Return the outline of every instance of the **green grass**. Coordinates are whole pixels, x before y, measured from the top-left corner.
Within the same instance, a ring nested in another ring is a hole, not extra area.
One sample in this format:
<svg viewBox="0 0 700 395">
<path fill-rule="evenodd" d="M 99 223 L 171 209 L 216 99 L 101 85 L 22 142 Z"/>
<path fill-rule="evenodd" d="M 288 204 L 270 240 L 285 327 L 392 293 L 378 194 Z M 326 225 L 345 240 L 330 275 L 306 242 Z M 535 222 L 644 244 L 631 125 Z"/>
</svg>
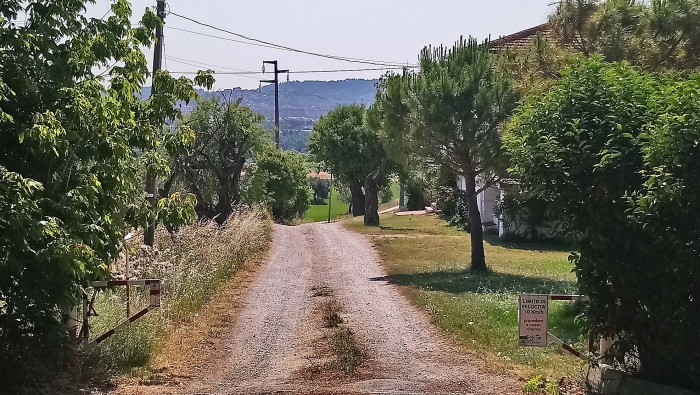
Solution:
<svg viewBox="0 0 700 395">
<path fill-rule="evenodd" d="M 400 285 L 412 302 L 429 313 L 437 326 L 464 346 L 484 356 L 494 367 L 512 369 L 528 378 L 538 374 L 555 377 L 575 375 L 581 364 L 579 360 L 553 345 L 543 349 L 517 347 L 517 295 L 521 293 L 573 293 L 575 289 L 575 275 L 571 273 L 572 265 L 567 260 L 568 252 L 560 247 L 542 244 L 506 243 L 494 237 L 485 242 L 486 258 L 490 273 L 477 273 L 469 271 L 470 253 L 470 236 L 434 217 L 385 215 L 381 217 L 381 226 L 377 228 L 366 228 L 356 219 L 345 221 L 346 228 L 370 235 L 382 257 L 389 281 Z M 576 311 L 571 302 L 550 302 L 549 329 L 554 335 L 583 349 L 581 333 L 574 322 Z"/>
<path fill-rule="evenodd" d="M 311 205 L 307 211 L 304 218 L 305 222 L 319 222 L 328 220 L 328 203 L 323 205 Z M 348 204 L 340 200 L 338 193 L 333 187 L 331 198 L 332 202 L 331 213 L 331 221 L 345 215 L 348 213 Z"/>
<path fill-rule="evenodd" d="M 323 205 L 311 205 L 307 211 L 304 218 L 304 222 L 320 222 L 328 220 L 328 204 L 327 203 Z M 339 195 L 334 187 L 331 197 L 332 201 L 331 214 L 331 220 L 335 220 L 348 214 L 348 203 L 341 201 L 338 197 Z M 380 211 L 398 205 L 399 187 L 398 182 L 392 182 L 391 187 L 393 195 L 392 201 L 388 203 L 380 205 L 379 209 Z"/>
</svg>

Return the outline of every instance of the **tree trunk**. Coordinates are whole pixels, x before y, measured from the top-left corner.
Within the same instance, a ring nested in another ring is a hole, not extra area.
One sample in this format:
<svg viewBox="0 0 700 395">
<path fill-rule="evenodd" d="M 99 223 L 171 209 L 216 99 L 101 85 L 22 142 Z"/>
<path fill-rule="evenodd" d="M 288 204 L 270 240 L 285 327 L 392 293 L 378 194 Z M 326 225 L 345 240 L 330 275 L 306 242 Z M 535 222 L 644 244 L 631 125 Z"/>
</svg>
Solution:
<svg viewBox="0 0 700 395">
<path fill-rule="evenodd" d="M 238 157 L 232 162 L 225 162 L 226 166 L 219 173 L 224 175 L 219 181 L 219 193 L 218 202 L 216 208 L 217 215 L 216 219 L 218 224 L 221 225 L 228 219 L 233 210 L 233 206 L 239 202 L 240 198 L 239 188 L 241 173 L 245 163 L 245 157 Z"/>
<path fill-rule="evenodd" d="M 352 209 L 352 214 L 354 217 L 361 216 L 365 214 L 365 196 L 362 189 L 362 181 L 351 181 L 350 185 Z"/>
<path fill-rule="evenodd" d="M 377 177 L 373 177 L 374 172 L 366 177 L 365 182 L 365 203 L 364 226 L 379 226 L 380 224 L 378 209 L 379 204 L 378 201 L 378 195 L 379 189 L 377 181 Z"/>
<path fill-rule="evenodd" d="M 383 178 L 385 168 L 387 163 L 387 159 L 382 159 L 379 166 L 365 178 L 365 205 L 364 226 L 380 226 L 380 221 L 378 211 L 379 203 L 378 194 L 379 190 L 378 181 Z"/>
<path fill-rule="evenodd" d="M 486 271 L 487 267 L 485 261 L 483 242 L 483 232 L 481 215 L 478 207 L 476 189 L 476 182 L 474 174 L 465 176 L 466 189 L 466 193 L 468 201 L 468 210 L 470 223 L 471 249 L 471 270 L 478 271 Z"/>
</svg>

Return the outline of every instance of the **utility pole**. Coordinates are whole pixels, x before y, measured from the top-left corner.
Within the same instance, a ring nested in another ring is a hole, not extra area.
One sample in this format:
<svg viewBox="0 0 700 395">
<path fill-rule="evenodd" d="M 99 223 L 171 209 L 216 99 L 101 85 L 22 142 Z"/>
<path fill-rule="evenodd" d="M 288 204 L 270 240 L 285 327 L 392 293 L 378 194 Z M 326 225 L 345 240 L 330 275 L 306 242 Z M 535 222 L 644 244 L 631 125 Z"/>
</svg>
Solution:
<svg viewBox="0 0 700 395">
<path fill-rule="evenodd" d="M 156 28 L 156 38 L 154 52 L 152 82 L 151 95 L 156 94 L 156 87 L 153 82 L 156 74 L 162 68 L 163 38 L 163 26 L 166 14 L 165 9 L 165 0 L 157 0 L 157 15 L 163 23 Z M 156 181 L 155 176 L 149 169 L 147 172 L 145 189 L 146 189 L 147 198 L 151 204 L 153 211 L 156 207 L 157 201 L 155 194 L 156 190 Z M 156 222 L 155 222 L 149 224 L 144 234 L 144 245 L 153 246 L 154 242 Z"/>
<path fill-rule="evenodd" d="M 278 73 L 288 73 L 290 70 L 278 70 L 278 63 L 275 59 L 275 61 L 263 61 L 263 74 L 265 71 L 264 64 L 272 64 L 274 67 L 274 80 L 261 80 L 261 82 L 268 83 L 275 83 L 275 140 L 277 149 L 281 148 L 280 147 L 280 137 L 279 114 L 279 84 Z"/>
<path fill-rule="evenodd" d="M 331 215 L 332 199 L 333 179 L 333 175 L 331 172 L 330 183 L 329 194 L 328 203 L 329 201 L 328 207 L 329 205 L 328 212 L 328 223 L 332 222 L 331 221 Z"/>
</svg>

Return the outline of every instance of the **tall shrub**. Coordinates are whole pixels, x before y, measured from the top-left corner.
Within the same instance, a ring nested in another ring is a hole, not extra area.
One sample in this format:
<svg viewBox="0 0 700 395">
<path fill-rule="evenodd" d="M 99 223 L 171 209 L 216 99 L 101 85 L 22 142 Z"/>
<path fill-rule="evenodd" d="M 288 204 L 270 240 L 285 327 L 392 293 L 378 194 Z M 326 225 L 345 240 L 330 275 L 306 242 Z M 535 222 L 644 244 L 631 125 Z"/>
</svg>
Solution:
<svg viewBox="0 0 700 395">
<path fill-rule="evenodd" d="M 310 205 L 311 197 L 313 193 L 307 176 L 308 170 L 302 156 L 295 151 L 280 151 L 275 148 L 259 153 L 256 162 L 246 175 L 244 196 L 247 203 L 260 203 L 267 207 L 276 222 L 288 222 L 296 218 L 303 218 Z"/>
<path fill-rule="evenodd" d="M 184 220 L 192 217 L 192 200 L 166 197 L 158 205 L 168 213 L 150 210 L 134 163 L 141 162 L 155 175 L 167 173 L 167 167 L 156 150 L 164 145 L 174 148 L 188 139 L 181 133 L 163 135 L 162 120 L 181 116 L 173 105 L 179 100 L 186 101 L 197 96 L 188 78 L 173 79 L 166 71 L 158 73 L 151 79 L 158 92 L 145 101 L 139 95 L 149 74 L 147 61 L 140 47 L 151 45 L 159 18 L 148 10 L 137 27 L 132 25 L 130 3 L 125 0 L 113 0 L 109 16 L 89 19 L 84 13 L 88 0 L 59 0 L 49 1 L 5 0 L 0 3 L 0 383 L 6 384 L 23 377 L 23 373 L 36 372 L 42 377 L 61 362 L 61 346 L 68 334 L 61 322 L 63 313 L 74 307 L 81 288 L 90 280 L 103 280 L 109 277 L 108 264 L 117 257 L 122 244 L 124 229 L 151 224 L 161 218 Z M 195 80 L 211 86 L 212 77 L 200 74 Z"/>
<path fill-rule="evenodd" d="M 525 191 L 539 195 L 559 214 L 562 227 L 576 238 L 576 251 L 572 256 L 581 292 L 590 296 L 590 303 L 582 317 L 584 326 L 594 334 L 616 337 L 611 353 L 621 368 L 651 380 L 700 390 L 700 252 L 698 244 L 700 229 L 698 147 L 700 80 L 696 74 L 688 78 L 678 74 L 649 74 L 624 64 L 607 64 L 598 56 L 578 62 L 564 71 L 562 78 L 549 93 L 531 97 L 519 110 L 506 133 L 505 144 L 513 159 L 513 172 L 517 174 Z"/>
</svg>

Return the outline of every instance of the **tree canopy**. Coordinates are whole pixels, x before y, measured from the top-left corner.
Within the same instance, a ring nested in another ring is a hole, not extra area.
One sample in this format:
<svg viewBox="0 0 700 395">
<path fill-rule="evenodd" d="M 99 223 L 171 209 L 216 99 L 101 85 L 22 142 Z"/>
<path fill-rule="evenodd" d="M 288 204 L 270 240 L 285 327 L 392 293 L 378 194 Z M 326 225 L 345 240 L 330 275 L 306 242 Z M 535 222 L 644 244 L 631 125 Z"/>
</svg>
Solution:
<svg viewBox="0 0 700 395">
<path fill-rule="evenodd" d="M 145 57 L 139 48 L 153 43 L 155 26 L 162 21 L 148 10 L 137 27 L 132 27 L 130 4 L 124 0 L 113 1 L 110 16 L 102 19 L 84 17 L 86 1 L 66 0 L 39 2 L 8 0 L 0 4 L 0 214 L 0 368 L 2 382 L 24 366 L 51 364 L 66 333 L 60 326 L 62 312 L 74 306 L 79 290 L 89 280 L 102 280 L 109 276 L 108 264 L 118 256 L 126 229 L 151 223 L 159 218 L 184 221 L 191 219 L 192 200 L 179 195 L 167 198 L 158 206 L 169 213 L 153 212 L 145 199 L 135 165 L 138 161 L 159 175 L 167 174 L 167 163 L 157 150 L 165 139 L 161 125 L 165 118 L 176 119 L 180 113 L 173 107 L 177 100 L 189 100 L 195 97 L 192 81 L 186 78 L 174 79 L 166 72 L 159 72 L 152 80 L 159 93 L 143 102 L 137 95 L 149 74 Z M 213 82 L 210 76 L 201 74 L 195 79 L 206 86 Z"/>
<path fill-rule="evenodd" d="M 365 196 L 362 188 L 367 176 L 380 166 L 383 157 L 385 157 L 383 147 L 378 135 L 367 127 L 364 121 L 365 108 L 358 104 L 340 106 L 332 110 L 326 115 L 321 117 L 318 122 L 314 125 L 309 144 L 309 151 L 317 162 L 322 162 L 325 166 L 337 179 L 350 186 L 353 216 L 365 215 Z"/>
<path fill-rule="evenodd" d="M 607 61 L 625 61 L 651 70 L 672 69 L 694 69 L 700 66 L 700 37 L 697 33 L 697 28 L 700 24 L 700 0 L 661 0 L 643 1 L 597 0 L 562 0 L 555 11 L 550 17 L 550 21 L 561 42 L 567 46 L 587 55 L 598 53 L 604 56 Z"/>
<path fill-rule="evenodd" d="M 585 328 L 594 334 L 616 338 L 612 354 L 624 369 L 658 382 L 695 389 L 700 388 L 700 351 L 697 340 L 700 305 L 700 284 L 698 274 L 700 251 L 700 179 L 698 175 L 700 115 L 697 105 L 700 94 L 700 76 L 671 73 L 656 74 L 641 71 L 624 63 L 605 63 L 600 55 L 577 62 L 563 71 L 562 77 L 549 92 L 531 96 L 519 110 L 507 128 L 505 144 L 513 159 L 513 171 L 524 190 L 541 196 L 559 216 L 561 229 L 575 236 L 577 253 L 572 255 L 581 293 L 591 296 L 583 316 Z"/>
<path fill-rule="evenodd" d="M 251 204 L 261 204 L 267 208 L 277 222 L 287 223 L 297 218 L 303 218 L 310 205 L 311 197 L 313 193 L 307 176 L 308 169 L 302 155 L 295 151 L 282 151 L 272 147 L 258 152 L 256 162 L 248 167 L 244 181 L 245 187 L 245 201 Z"/>
<path fill-rule="evenodd" d="M 496 72 L 494 56 L 490 54 L 487 43 L 480 44 L 473 38 L 459 40 L 453 47 L 424 48 L 420 55 L 420 69 L 416 71 L 406 71 L 402 75 L 389 74 L 380 81 L 375 104 L 370 108 L 369 119 L 374 128 L 381 130 L 387 140 L 406 145 L 423 160 L 435 165 L 443 166 L 454 174 L 465 177 L 472 236 L 472 269 L 486 270 L 483 246 L 482 225 L 476 197 L 482 190 L 495 185 L 498 176 L 506 167 L 499 132 L 500 125 L 510 114 L 516 104 L 517 98 L 507 79 Z"/>
<path fill-rule="evenodd" d="M 170 188 L 179 177 L 184 178 L 187 190 L 194 194 L 197 199 L 196 211 L 200 218 L 212 219 L 216 218 L 219 223 L 223 223 L 231 212 L 234 205 L 240 202 L 239 186 L 241 175 L 247 158 L 251 157 L 255 151 L 265 149 L 271 142 L 268 134 L 262 127 L 263 115 L 255 113 L 249 108 L 240 104 L 240 100 L 230 101 L 225 98 L 219 99 L 200 100 L 195 110 L 177 126 L 182 133 L 193 133 L 194 137 L 189 145 L 185 146 L 181 152 L 174 152 L 171 173 L 160 192 L 162 197 L 168 196 Z"/>
</svg>

